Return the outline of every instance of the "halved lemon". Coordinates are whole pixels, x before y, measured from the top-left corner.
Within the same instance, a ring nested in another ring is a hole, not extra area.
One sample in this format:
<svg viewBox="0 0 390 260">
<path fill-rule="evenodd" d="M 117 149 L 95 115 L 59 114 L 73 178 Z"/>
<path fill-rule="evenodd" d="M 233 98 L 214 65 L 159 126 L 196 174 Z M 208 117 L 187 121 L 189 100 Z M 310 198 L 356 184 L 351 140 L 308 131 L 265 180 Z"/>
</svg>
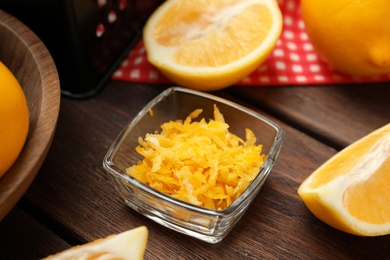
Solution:
<svg viewBox="0 0 390 260">
<path fill-rule="evenodd" d="M 175 83 L 185 87 L 208 91 L 220 89 L 236 83 L 255 70 L 266 60 L 279 38 L 282 28 L 282 15 L 276 0 L 170 0 L 163 3 L 149 18 L 144 28 L 143 38 L 149 62 L 159 69 L 161 73 Z"/>
<path fill-rule="evenodd" d="M 298 190 L 298 193 L 311 212 L 321 220 L 333 227 L 348 233 L 363 236 L 376 236 L 390 234 L 390 124 L 387 124 L 355 142 L 341 151 L 331 158 L 310 175 L 301 185 Z"/>
<path fill-rule="evenodd" d="M 105 259 L 117 259 L 130 260 L 143 259 L 147 243 L 148 231 L 144 225 L 140 227 L 117 234 L 111 235 L 105 238 L 99 239 L 83 245 L 73 247 L 69 249 L 47 257 L 42 260 L 76 259 L 80 260 Z"/>
</svg>

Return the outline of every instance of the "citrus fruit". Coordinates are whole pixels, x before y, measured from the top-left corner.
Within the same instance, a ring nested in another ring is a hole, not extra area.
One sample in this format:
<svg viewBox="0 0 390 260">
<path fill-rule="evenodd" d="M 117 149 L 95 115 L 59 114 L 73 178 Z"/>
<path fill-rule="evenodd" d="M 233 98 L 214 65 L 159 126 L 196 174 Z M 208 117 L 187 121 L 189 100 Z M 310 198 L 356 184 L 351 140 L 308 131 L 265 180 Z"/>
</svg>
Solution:
<svg viewBox="0 0 390 260">
<path fill-rule="evenodd" d="M 185 87 L 206 91 L 217 90 L 231 85 L 239 81 L 252 72 L 267 58 L 279 38 L 282 27 L 282 15 L 276 0 L 216 0 L 212 1 L 202 0 L 170 0 L 163 3 L 149 18 L 144 28 L 143 39 L 149 62 L 155 66 L 160 72 L 175 83 Z"/>
<path fill-rule="evenodd" d="M 4 175 L 17 159 L 23 147 L 27 137 L 29 125 L 29 114 L 26 99 L 23 90 L 15 77 L 9 69 L 0 61 L 0 177 Z"/>
<path fill-rule="evenodd" d="M 321 220 L 337 229 L 356 235 L 367 236 L 374 236 L 390 234 L 390 124 L 387 124 L 364 137 L 345 148 L 331 158 L 311 174 L 301 185 L 298 190 L 298 193 L 311 212 Z"/>
<path fill-rule="evenodd" d="M 72 247 L 71 248 L 53 255 L 48 256 L 43 260 L 68 259 L 117 259 L 130 260 L 143 259 L 144 253 L 146 248 L 148 236 L 148 231 L 145 225 L 137 228 L 96 240 L 86 244 Z"/>
<path fill-rule="evenodd" d="M 390 0 L 362 0 L 358 1 L 354 0 L 301 0 L 302 16 L 309 38 L 315 50 L 331 65 L 338 70 L 349 75 L 364 76 L 372 76 L 390 73 L 390 25 L 389 20 Z"/>
</svg>

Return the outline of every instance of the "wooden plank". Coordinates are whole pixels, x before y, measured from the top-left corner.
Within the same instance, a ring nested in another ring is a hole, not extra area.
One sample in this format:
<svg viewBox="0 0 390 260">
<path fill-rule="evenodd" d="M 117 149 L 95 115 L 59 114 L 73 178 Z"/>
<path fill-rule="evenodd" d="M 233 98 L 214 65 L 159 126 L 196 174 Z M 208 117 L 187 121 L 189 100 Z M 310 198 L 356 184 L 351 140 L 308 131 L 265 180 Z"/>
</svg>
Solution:
<svg viewBox="0 0 390 260">
<path fill-rule="evenodd" d="M 278 117 L 289 124 L 326 142 L 339 149 L 366 135 L 375 129 L 380 127 L 390 122 L 390 83 L 385 83 L 381 84 L 327 86 L 301 87 L 271 87 L 267 88 L 255 87 L 237 87 L 229 89 L 229 92 L 239 98 L 245 100 L 258 107 Z"/>
<path fill-rule="evenodd" d="M 61 249 L 70 247 L 70 245 L 61 238 L 55 234 L 41 223 L 38 222 L 17 206 L 0 222 L 0 259 L 39 259 L 47 256 L 53 252 L 59 251 Z"/>
<path fill-rule="evenodd" d="M 388 236 L 373 238 L 362 238 L 343 233 L 328 226 L 317 219 L 308 211 L 298 196 L 296 191 L 300 183 L 317 167 L 336 152 L 336 150 L 279 120 L 275 119 L 286 131 L 284 146 L 277 162 L 263 188 L 242 219 L 225 239 L 217 245 L 211 245 L 167 229 L 128 208 L 116 192 L 108 176 L 102 168 L 102 160 L 109 146 L 122 128 L 138 111 L 146 103 L 165 88 L 164 86 L 144 86 L 113 82 L 97 98 L 80 101 L 63 99 L 57 132 L 47 158 L 39 174 L 26 195 L 28 201 L 86 241 L 92 240 L 146 224 L 150 232 L 146 259 L 182 259 L 195 258 L 199 259 L 288 258 L 352 258 L 357 257 L 368 258 L 375 254 L 378 258 L 388 256 L 390 241 Z M 275 95 L 279 94 L 286 101 L 287 95 L 295 92 L 282 89 L 273 92 L 265 90 L 252 92 L 265 99 L 265 92 L 274 93 L 272 104 L 277 104 L 282 113 L 288 105 L 283 105 Z M 302 89 L 295 102 L 288 104 L 298 108 L 302 99 L 311 98 L 322 93 L 333 93 L 328 88 L 320 91 L 313 89 L 307 93 Z M 364 129 L 354 131 L 355 136 L 364 131 L 375 126 L 382 118 L 371 121 L 363 117 L 354 125 L 368 123 Z M 351 137 L 339 137 L 346 129 L 340 129 L 332 135 L 333 141 L 339 144 L 350 142 Z M 295 118 L 304 126 L 318 119 L 303 115 Z M 334 127 L 348 127 L 324 115 L 325 113 L 318 111 Z M 320 102 L 320 105 L 313 101 L 310 108 L 321 106 L 326 109 L 332 104 Z M 330 125 L 318 132 L 328 133 L 332 127 Z M 236 100 L 233 96 L 223 95 L 224 97 Z M 329 95 L 328 102 L 333 100 Z M 256 110 L 265 115 L 264 111 Z"/>
</svg>

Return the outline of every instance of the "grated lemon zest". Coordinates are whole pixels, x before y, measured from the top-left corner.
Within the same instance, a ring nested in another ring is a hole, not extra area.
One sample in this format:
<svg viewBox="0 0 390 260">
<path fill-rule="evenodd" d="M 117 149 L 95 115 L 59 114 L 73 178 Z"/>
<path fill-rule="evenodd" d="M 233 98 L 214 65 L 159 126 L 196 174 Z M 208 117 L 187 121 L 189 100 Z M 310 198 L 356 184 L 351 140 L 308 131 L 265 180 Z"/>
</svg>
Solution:
<svg viewBox="0 0 390 260">
<path fill-rule="evenodd" d="M 227 208 L 241 195 L 256 177 L 264 163 L 266 156 L 261 154 L 262 144 L 256 145 L 256 135 L 249 129 L 245 129 L 245 141 L 228 131 L 229 125 L 225 123 L 224 117 L 215 104 L 214 107 L 214 119 L 207 121 L 203 118 L 198 121 L 193 121 L 202 113 L 203 109 L 196 109 L 184 120 L 179 120 L 167 122 L 161 125 L 161 132 L 152 134 L 147 133 L 144 138 L 139 137 L 136 151 L 145 158 L 133 166 L 126 169 L 128 174 L 158 190 L 181 200 L 200 206 L 216 210 L 222 210 Z"/>
</svg>

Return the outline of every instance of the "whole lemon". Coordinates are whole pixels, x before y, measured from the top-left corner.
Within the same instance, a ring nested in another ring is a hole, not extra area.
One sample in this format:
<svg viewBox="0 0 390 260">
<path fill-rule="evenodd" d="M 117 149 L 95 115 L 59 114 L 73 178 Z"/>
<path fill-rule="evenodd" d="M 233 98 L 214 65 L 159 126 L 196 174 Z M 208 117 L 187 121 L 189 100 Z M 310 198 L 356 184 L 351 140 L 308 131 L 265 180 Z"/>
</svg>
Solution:
<svg viewBox="0 0 390 260">
<path fill-rule="evenodd" d="M 350 75 L 363 76 L 372 76 L 390 73 L 390 0 L 301 0 L 302 17 L 305 24 L 308 36 L 315 50 L 331 65 L 338 70 Z"/>
<path fill-rule="evenodd" d="M 18 81 L 9 69 L 0 61 L 0 177 L 4 175 L 17 159 L 23 147 L 27 137 L 29 126 L 29 114 L 26 99 L 23 91 Z"/>
</svg>

